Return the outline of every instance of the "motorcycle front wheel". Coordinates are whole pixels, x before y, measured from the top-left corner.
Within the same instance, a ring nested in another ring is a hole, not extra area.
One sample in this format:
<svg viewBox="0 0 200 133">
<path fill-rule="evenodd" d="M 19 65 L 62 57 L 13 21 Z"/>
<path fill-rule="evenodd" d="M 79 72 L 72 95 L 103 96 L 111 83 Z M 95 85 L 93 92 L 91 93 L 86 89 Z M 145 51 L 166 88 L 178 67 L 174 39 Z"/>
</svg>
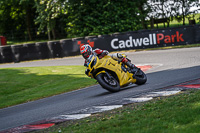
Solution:
<svg viewBox="0 0 200 133">
<path fill-rule="evenodd" d="M 145 84 L 147 80 L 147 77 L 145 73 L 141 70 L 140 70 L 135 74 L 134 78 L 136 79 L 136 83 L 134 84 L 140 85 Z"/>
<path fill-rule="evenodd" d="M 98 75 L 97 75 L 96 79 L 101 86 L 105 89 L 111 92 L 116 92 L 120 91 L 120 86 L 118 81 L 111 75 L 108 76 L 106 73 L 102 73 Z"/>
</svg>

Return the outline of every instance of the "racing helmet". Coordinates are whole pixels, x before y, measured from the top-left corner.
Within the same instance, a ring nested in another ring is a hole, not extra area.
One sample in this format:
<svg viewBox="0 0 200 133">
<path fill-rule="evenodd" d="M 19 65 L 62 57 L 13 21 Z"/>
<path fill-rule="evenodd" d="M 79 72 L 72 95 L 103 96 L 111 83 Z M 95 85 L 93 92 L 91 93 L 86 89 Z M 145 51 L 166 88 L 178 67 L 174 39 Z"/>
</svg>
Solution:
<svg viewBox="0 0 200 133">
<path fill-rule="evenodd" d="M 86 44 L 84 46 L 83 44 L 80 48 L 80 51 L 83 57 L 83 58 L 87 59 L 92 53 L 92 47 L 90 45 Z"/>
</svg>

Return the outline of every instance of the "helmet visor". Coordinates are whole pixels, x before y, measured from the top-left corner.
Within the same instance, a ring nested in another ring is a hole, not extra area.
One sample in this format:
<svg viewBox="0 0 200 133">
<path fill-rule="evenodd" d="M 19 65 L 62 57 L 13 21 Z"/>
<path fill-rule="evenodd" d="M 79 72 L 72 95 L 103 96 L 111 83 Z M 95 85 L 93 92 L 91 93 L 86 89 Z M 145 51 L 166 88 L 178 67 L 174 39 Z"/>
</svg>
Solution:
<svg viewBox="0 0 200 133">
<path fill-rule="evenodd" d="M 86 59 L 92 54 L 90 53 L 92 52 L 88 51 L 84 53 L 82 53 L 82 56 Z"/>
</svg>

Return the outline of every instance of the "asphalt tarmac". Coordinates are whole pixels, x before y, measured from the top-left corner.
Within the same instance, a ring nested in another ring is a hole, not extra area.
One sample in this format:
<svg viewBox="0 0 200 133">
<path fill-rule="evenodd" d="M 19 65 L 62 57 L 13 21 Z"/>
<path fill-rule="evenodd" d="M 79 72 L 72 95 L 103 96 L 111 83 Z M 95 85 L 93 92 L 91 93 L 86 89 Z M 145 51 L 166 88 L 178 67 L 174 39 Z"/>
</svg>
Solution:
<svg viewBox="0 0 200 133">
<path fill-rule="evenodd" d="M 71 114 L 85 108 L 112 103 L 123 98 L 127 98 L 131 97 L 154 90 L 173 85 L 192 80 L 200 78 L 200 47 L 196 47 L 192 48 L 173 49 L 165 50 L 154 50 L 150 51 L 130 52 L 125 52 L 135 65 L 151 65 L 154 67 L 146 72 L 148 80 L 146 84 L 141 86 L 135 86 L 124 89 L 122 91 L 115 93 L 111 93 L 103 89 L 98 85 L 59 95 L 23 104 L 18 105 L 3 109 L 0 109 L 0 131 L 19 126 L 42 120 L 59 115 Z M 4 64 L 0 65 L 0 68 L 19 67 L 26 67 L 49 66 L 78 65 L 83 65 L 84 60 L 80 55 L 75 57 L 70 57 L 59 59 L 46 60 L 38 61 L 27 62 L 8 64 Z"/>
</svg>

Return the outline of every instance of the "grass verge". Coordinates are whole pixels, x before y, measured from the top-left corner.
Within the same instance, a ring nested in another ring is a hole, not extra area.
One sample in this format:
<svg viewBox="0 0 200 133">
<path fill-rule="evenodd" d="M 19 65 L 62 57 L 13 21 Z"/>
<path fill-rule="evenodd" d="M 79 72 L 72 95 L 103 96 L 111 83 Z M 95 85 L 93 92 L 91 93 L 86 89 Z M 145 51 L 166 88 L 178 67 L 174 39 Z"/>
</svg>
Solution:
<svg viewBox="0 0 200 133">
<path fill-rule="evenodd" d="M 102 113 L 96 114 L 90 117 L 80 120 L 73 121 L 60 124 L 54 126 L 50 128 L 39 132 L 49 132 L 58 133 L 56 132 L 66 133 L 70 132 L 77 133 L 99 133 L 103 132 L 110 133 L 127 133 L 131 132 L 138 133 L 161 133 L 159 132 L 172 133 L 178 132 L 185 133 L 194 133 L 200 131 L 200 99 L 199 94 L 200 96 L 200 90 L 192 90 L 187 91 L 183 94 L 177 95 L 179 96 L 163 97 L 162 99 L 158 98 L 146 103 L 134 104 L 129 105 L 122 108 Z"/>
<path fill-rule="evenodd" d="M 95 84 L 95 80 L 93 80 L 89 78 L 85 75 L 85 67 L 83 66 L 53 66 L 49 67 L 38 67 L 16 68 L 1 68 L 0 71 L 0 104 L 0 108 L 8 107 L 9 106 L 18 104 L 34 100 L 62 93 L 78 89 Z"/>
</svg>

